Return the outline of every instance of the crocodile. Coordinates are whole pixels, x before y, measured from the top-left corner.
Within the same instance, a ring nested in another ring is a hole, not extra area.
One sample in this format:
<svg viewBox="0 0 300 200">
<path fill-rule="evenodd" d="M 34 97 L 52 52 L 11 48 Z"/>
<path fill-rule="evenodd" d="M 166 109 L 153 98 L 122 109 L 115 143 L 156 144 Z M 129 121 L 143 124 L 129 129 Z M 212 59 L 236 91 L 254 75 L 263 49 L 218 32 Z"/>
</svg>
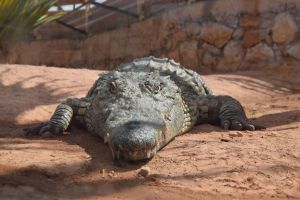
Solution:
<svg viewBox="0 0 300 200">
<path fill-rule="evenodd" d="M 257 127 L 249 121 L 241 104 L 234 98 L 224 95 L 214 95 L 202 77 L 196 72 L 186 68 L 171 59 L 165 58 L 149 57 L 134 59 L 131 63 L 122 64 L 112 71 L 107 72 L 99 76 L 84 98 L 70 98 L 58 105 L 49 121 L 29 128 L 25 129 L 26 135 L 61 135 L 72 124 L 86 128 L 91 133 L 100 136 L 109 147 L 113 158 L 131 161 L 150 159 L 161 149 L 177 136 L 186 132 L 196 125 L 206 123 L 218 125 L 227 130 L 247 130 L 254 131 Z"/>
</svg>

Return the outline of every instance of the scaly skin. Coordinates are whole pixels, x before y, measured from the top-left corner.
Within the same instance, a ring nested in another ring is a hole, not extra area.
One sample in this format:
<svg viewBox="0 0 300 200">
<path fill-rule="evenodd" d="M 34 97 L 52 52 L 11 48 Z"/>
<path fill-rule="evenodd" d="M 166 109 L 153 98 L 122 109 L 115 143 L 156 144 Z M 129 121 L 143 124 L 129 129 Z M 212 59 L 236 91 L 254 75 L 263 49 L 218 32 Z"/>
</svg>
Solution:
<svg viewBox="0 0 300 200">
<path fill-rule="evenodd" d="M 86 127 L 88 131 L 101 137 L 108 144 L 115 159 L 136 160 L 140 160 L 152 158 L 158 150 L 169 143 L 174 137 L 187 131 L 197 124 L 208 123 L 217 124 L 225 129 L 242 130 L 255 130 L 255 126 L 249 122 L 241 105 L 238 101 L 229 96 L 214 96 L 211 91 L 203 80 L 200 75 L 190 70 L 184 68 L 172 60 L 148 57 L 135 60 L 131 63 L 122 65 L 115 70 L 103 75 L 98 79 L 84 98 L 78 99 L 68 99 L 57 107 L 53 115 L 49 121 L 38 126 L 26 129 L 27 134 L 37 135 L 52 134 L 56 135 L 61 133 L 66 130 L 70 123 Z"/>
</svg>

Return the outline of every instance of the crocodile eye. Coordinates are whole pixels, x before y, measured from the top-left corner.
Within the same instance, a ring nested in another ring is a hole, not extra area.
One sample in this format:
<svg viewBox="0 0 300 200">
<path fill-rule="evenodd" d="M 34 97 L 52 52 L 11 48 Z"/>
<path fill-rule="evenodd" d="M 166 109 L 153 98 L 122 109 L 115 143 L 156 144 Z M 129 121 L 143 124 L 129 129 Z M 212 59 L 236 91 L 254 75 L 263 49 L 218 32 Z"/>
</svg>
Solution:
<svg viewBox="0 0 300 200">
<path fill-rule="evenodd" d="M 150 92 L 154 94 L 158 94 L 159 92 L 160 91 L 161 91 L 163 84 L 161 83 L 155 83 L 157 84 L 152 83 L 149 81 L 145 81 L 144 85 L 146 89 Z"/>
<path fill-rule="evenodd" d="M 126 84 L 120 80 L 115 80 L 111 82 L 108 85 L 109 91 L 113 94 L 115 94 L 119 92 L 123 92 L 125 90 Z"/>
<path fill-rule="evenodd" d="M 157 94 L 161 89 L 160 85 L 154 85 L 152 89 L 152 92 L 155 94 Z"/>
</svg>

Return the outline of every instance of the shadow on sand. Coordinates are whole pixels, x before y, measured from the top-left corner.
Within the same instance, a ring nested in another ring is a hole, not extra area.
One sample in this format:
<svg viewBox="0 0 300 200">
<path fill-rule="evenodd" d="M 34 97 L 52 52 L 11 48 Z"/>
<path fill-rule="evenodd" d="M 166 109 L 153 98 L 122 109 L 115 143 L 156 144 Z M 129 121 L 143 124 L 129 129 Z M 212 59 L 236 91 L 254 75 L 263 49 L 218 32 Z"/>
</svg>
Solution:
<svg viewBox="0 0 300 200">
<path fill-rule="evenodd" d="M 2 109 L 8 110 L 9 115 L 9 119 L 4 123 L 9 123 L 13 124 L 18 115 L 27 111 L 33 109 L 38 106 L 54 104 L 59 102 L 59 100 L 64 99 L 70 96 L 71 92 L 63 92 L 58 93 L 54 88 L 50 88 L 47 84 L 50 83 L 52 84 L 61 80 L 59 79 L 52 80 L 48 82 L 45 81 L 38 83 L 32 87 L 25 87 L 26 83 L 29 83 L 36 79 L 43 79 L 48 80 L 44 76 L 38 75 L 34 75 L 22 79 L 17 81 L 12 84 L 6 85 L 2 82 L 4 78 L 10 70 L 8 69 L 0 73 L 0 93 L 1 97 L 0 105 Z M 0 124 L 4 126 L 3 115 L 0 119 Z M 12 105 L 12 101 L 15 104 L 19 105 Z"/>
</svg>

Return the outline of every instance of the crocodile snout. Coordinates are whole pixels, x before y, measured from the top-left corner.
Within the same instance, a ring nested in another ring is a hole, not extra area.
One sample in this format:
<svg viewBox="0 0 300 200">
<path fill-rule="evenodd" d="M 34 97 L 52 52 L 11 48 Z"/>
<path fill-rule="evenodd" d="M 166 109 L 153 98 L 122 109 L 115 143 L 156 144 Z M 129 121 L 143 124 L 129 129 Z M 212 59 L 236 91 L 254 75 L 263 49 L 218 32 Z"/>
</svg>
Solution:
<svg viewBox="0 0 300 200">
<path fill-rule="evenodd" d="M 164 121 L 158 119 L 154 121 L 130 121 L 113 129 L 111 135 L 110 147 L 115 158 L 117 159 L 122 158 L 126 160 L 142 160 L 152 158 L 159 149 L 159 139 L 162 135 L 163 130 L 165 126 Z"/>
</svg>

